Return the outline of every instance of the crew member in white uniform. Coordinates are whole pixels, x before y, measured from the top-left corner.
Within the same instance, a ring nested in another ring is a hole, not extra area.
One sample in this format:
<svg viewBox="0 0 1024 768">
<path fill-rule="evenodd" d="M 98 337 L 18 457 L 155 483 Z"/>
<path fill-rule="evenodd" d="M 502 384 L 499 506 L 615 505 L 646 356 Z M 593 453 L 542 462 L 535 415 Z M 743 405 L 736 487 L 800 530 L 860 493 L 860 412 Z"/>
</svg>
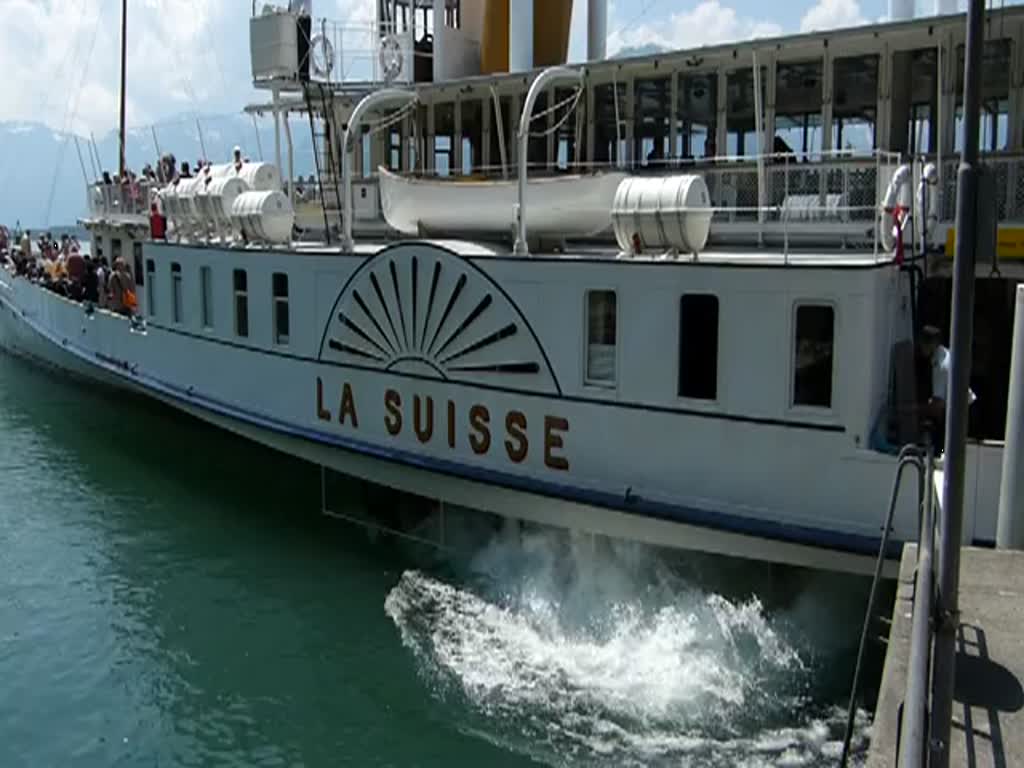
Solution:
<svg viewBox="0 0 1024 768">
<path fill-rule="evenodd" d="M 920 349 L 922 357 L 928 360 L 931 380 L 931 396 L 921 410 L 923 419 L 930 424 L 935 449 L 937 453 L 942 451 L 944 447 L 946 406 L 948 397 L 952 356 L 950 350 L 941 344 L 941 332 L 936 326 L 926 326 L 921 330 Z M 968 389 L 968 405 L 972 404 L 978 399 L 971 389 Z"/>
</svg>

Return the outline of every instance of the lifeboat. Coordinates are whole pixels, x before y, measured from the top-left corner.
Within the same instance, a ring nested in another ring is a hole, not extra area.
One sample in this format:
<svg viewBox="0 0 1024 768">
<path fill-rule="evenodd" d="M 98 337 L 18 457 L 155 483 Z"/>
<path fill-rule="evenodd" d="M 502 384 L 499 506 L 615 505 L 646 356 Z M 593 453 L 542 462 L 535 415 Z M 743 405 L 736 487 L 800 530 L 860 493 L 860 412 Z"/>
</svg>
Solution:
<svg viewBox="0 0 1024 768">
<path fill-rule="evenodd" d="M 518 203 L 518 181 L 463 178 L 427 179 L 402 176 L 380 167 L 379 172 L 382 209 L 388 225 L 402 234 L 415 236 L 423 233 L 477 235 L 497 234 L 508 235 L 515 230 L 515 207 Z M 627 175 L 620 172 L 591 173 L 528 179 L 526 195 L 526 221 L 531 236 L 568 237 L 588 237 L 610 230 L 612 205 L 618 188 Z"/>
</svg>

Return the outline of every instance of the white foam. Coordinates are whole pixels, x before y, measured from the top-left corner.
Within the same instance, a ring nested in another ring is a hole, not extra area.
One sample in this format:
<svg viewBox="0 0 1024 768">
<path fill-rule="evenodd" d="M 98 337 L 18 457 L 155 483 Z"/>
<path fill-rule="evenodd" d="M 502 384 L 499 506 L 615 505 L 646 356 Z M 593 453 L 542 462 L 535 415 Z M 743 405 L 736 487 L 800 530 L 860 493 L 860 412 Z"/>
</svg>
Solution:
<svg viewBox="0 0 1024 768">
<path fill-rule="evenodd" d="M 505 534 L 473 558 L 474 577 L 469 584 L 452 584 L 416 570 L 404 573 L 385 601 L 385 609 L 420 662 L 421 669 L 443 696 L 458 697 L 484 718 L 484 726 L 466 725 L 496 742 L 547 761 L 626 765 L 668 761 L 705 765 L 816 765 L 830 748 L 842 713 L 830 713 L 828 720 L 797 716 L 806 687 L 807 670 L 797 650 L 774 626 L 757 599 L 736 602 L 692 588 L 646 551 L 629 546 L 596 549 L 587 541 L 548 533 L 521 537 Z M 778 726 L 801 717 L 806 721 L 791 727 Z"/>
</svg>

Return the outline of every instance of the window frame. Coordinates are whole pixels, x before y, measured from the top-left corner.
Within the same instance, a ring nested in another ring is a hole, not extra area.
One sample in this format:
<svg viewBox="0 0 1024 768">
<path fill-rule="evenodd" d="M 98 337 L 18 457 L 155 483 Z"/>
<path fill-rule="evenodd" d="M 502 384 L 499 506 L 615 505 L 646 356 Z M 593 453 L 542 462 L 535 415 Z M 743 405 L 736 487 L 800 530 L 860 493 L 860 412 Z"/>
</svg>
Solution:
<svg viewBox="0 0 1024 768">
<path fill-rule="evenodd" d="M 617 390 L 619 385 L 620 356 L 620 347 L 619 343 L 621 323 L 621 305 L 618 299 L 618 288 L 604 286 L 602 287 L 589 287 L 584 290 L 582 307 L 583 317 L 582 372 L 582 382 L 584 387 L 608 391 Z M 615 298 L 615 333 L 613 375 L 610 380 L 592 379 L 589 375 L 590 323 L 590 296 L 595 293 L 611 293 Z"/>
<path fill-rule="evenodd" d="M 250 335 L 250 330 L 248 278 L 247 270 L 244 269 L 234 268 L 232 274 L 233 321 L 234 336 L 240 338 L 248 339 Z M 240 302 L 244 302 L 245 312 L 245 328 L 241 329 L 239 321 L 239 312 Z M 238 275 L 242 275 L 245 282 L 245 286 L 242 290 L 237 287 L 237 279 Z M 244 333 L 240 332 L 244 329 Z"/>
<path fill-rule="evenodd" d="M 790 354 L 787 393 L 787 409 L 790 413 L 833 417 L 838 415 L 837 399 L 839 395 L 838 385 L 838 355 L 840 332 L 840 318 L 839 303 L 833 298 L 811 298 L 801 297 L 793 300 L 791 305 L 790 322 L 788 330 Z M 802 307 L 826 307 L 832 310 L 833 327 L 832 340 L 832 360 L 830 386 L 830 406 L 825 406 L 795 403 L 798 311 Z"/>
<path fill-rule="evenodd" d="M 156 307 L 157 305 L 155 295 L 156 267 L 154 259 L 147 259 L 145 263 L 146 277 L 146 281 L 145 290 L 146 288 L 147 314 L 151 317 L 156 317 Z"/>
<path fill-rule="evenodd" d="M 681 293 L 676 304 L 678 337 L 676 347 L 676 397 L 678 401 L 694 405 L 715 406 L 720 404 L 721 377 L 722 305 L 721 296 L 709 290 L 699 290 Z M 716 316 L 715 394 L 714 398 L 704 398 L 682 394 L 683 312 L 683 301 L 688 297 L 702 297 L 704 296 L 714 298 L 716 302 L 717 318 Z"/>
<path fill-rule="evenodd" d="M 170 262 L 170 269 L 171 320 L 177 326 L 183 323 L 184 313 L 183 278 L 181 266 L 180 262 Z"/>
<path fill-rule="evenodd" d="M 215 321 L 214 308 L 213 274 L 212 269 L 209 265 L 200 265 L 199 270 L 200 305 L 200 326 L 205 330 L 213 330 Z"/>
<path fill-rule="evenodd" d="M 288 272 L 273 272 L 271 276 L 272 328 L 273 343 L 277 346 L 286 346 L 290 345 L 291 329 L 290 304 L 290 282 Z M 288 327 L 288 332 L 285 336 L 279 333 L 278 321 L 282 303 Z M 278 295 L 275 284 L 278 277 L 282 277 L 284 281 L 284 295 Z"/>
</svg>

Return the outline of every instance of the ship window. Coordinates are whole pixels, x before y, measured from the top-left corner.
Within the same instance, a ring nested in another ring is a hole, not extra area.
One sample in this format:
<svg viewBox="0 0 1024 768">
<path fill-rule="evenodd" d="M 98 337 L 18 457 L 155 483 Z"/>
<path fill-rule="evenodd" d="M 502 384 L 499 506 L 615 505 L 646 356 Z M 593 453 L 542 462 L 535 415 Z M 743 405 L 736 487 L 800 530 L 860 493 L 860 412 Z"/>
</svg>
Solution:
<svg viewBox="0 0 1024 768">
<path fill-rule="evenodd" d="M 121 238 L 111 238 L 111 267 L 113 267 L 116 260 L 122 257 L 123 246 Z"/>
<path fill-rule="evenodd" d="M 876 145 L 876 117 L 877 113 L 879 57 L 875 54 L 869 56 L 837 58 L 834 63 L 833 84 L 833 110 L 832 147 L 837 150 L 863 152 L 873 150 Z"/>
<path fill-rule="evenodd" d="M 717 154 L 715 144 L 718 84 L 717 72 L 711 74 L 680 75 L 677 111 L 677 122 L 678 126 L 676 156 L 686 159 L 693 158 L 711 157 Z"/>
<path fill-rule="evenodd" d="M 93 241 L 94 254 L 94 258 L 97 262 L 102 259 L 104 254 L 103 245 L 103 240 L 102 236 L 97 235 Z"/>
<path fill-rule="evenodd" d="M 435 174 L 439 176 L 448 176 L 452 173 L 454 164 L 453 147 L 455 128 L 454 102 L 436 104 L 434 108 L 434 134 L 433 141 Z"/>
<path fill-rule="evenodd" d="M 145 281 L 143 266 L 143 252 L 142 243 L 136 241 L 133 245 L 133 277 L 138 285 L 143 286 Z"/>
<path fill-rule="evenodd" d="M 171 263 L 171 270 L 172 302 L 172 319 L 174 323 L 181 323 L 183 314 L 182 309 L 182 280 L 181 267 L 179 263 Z"/>
<path fill-rule="evenodd" d="M 275 343 L 281 345 L 288 344 L 290 331 L 288 276 L 283 273 L 274 273 L 272 278 L 273 298 L 274 332 Z"/>
<path fill-rule="evenodd" d="M 727 73 L 727 111 L 726 118 L 727 140 L 727 154 L 737 156 L 756 155 L 759 151 L 756 128 L 754 76 L 752 68 L 746 68 Z M 766 98 L 766 67 L 760 67 L 760 95 L 762 119 L 763 120 Z M 740 205 L 747 205 L 748 201 L 742 201 Z"/>
<path fill-rule="evenodd" d="M 616 345 L 617 301 L 616 292 L 608 290 L 596 290 L 587 292 L 587 350 L 585 383 L 613 386 L 616 378 Z"/>
<path fill-rule="evenodd" d="M 247 277 L 247 273 L 243 270 L 234 270 L 233 275 L 234 300 L 235 304 L 235 331 L 237 336 L 245 338 L 249 336 Z"/>
<path fill-rule="evenodd" d="M 662 167 L 671 153 L 669 145 L 670 138 L 671 100 L 671 79 L 667 76 L 662 78 L 646 79 L 636 79 L 634 86 L 635 141 L 634 150 L 638 165 Z"/>
<path fill-rule="evenodd" d="M 719 302 L 717 296 L 705 294 L 683 295 L 680 305 L 679 396 L 707 400 L 717 400 L 717 389 L 719 334 Z"/>
<path fill-rule="evenodd" d="M 822 74 L 823 64 L 820 60 L 779 64 L 776 73 L 776 107 L 775 132 L 772 152 L 780 154 L 794 154 L 802 157 L 819 154 L 822 146 L 822 107 L 823 97 Z"/>
<path fill-rule="evenodd" d="M 626 162 L 626 146 L 624 124 L 627 118 L 625 114 L 628 106 L 626 98 L 626 88 L 624 83 L 595 86 L 593 90 L 594 96 L 594 138 L 593 159 L 596 165 L 606 164 L 624 167 Z"/>
<path fill-rule="evenodd" d="M 201 323 L 204 328 L 213 328 L 213 301 L 212 278 L 211 268 L 208 266 L 201 266 L 200 271 L 201 309 Z"/>
<path fill-rule="evenodd" d="M 903 119 L 902 110 L 906 110 L 907 133 L 904 146 L 894 142 L 893 150 L 904 151 L 914 154 L 934 152 L 936 144 L 937 120 L 933 119 L 938 113 L 938 75 L 939 63 L 936 47 L 896 52 L 893 57 L 892 76 L 893 139 L 903 139 L 895 135 L 896 129 Z"/>
<path fill-rule="evenodd" d="M 155 265 L 154 260 L 150 259 L 146 261 L 146 299 L 148 314 L 155 317 L 156 311 L 155 292 L 154 288 L 155 276 Z"/>
<path fill-rule="evenodd" d="M 801 305 L 796 308 L 793 392 L 793 405 L 798 406 L 807 406 L 831 409 L 834 359 L 834 338 L 835 324 L 833 307 L 826 305 Z"/>
<path fill-rule="evenodd" d="M 483 141 L 483 108 L 484 102 L 478 99 L 468 99 L 461 102 L 461 121 L 462 145 L 461 174 L 466 175 L 472 174 L 477 167 L 482 165 Z"/>
<path fill-rule="evenodd" d="M 983 51 L 982 74 L 982 109 L 979 134 L 979 149 L 983 151 L 1007 150 L 1009 138 L 1009 105 L 1011 62 L 1011 41 L 1007 39 L 986 41 Z M 961 44 L 957 49 L 957 101 L 955 115 L 955 153 L 963 150 L 963 117 L 964 63 L 965 49 Z"/>
</svg>

